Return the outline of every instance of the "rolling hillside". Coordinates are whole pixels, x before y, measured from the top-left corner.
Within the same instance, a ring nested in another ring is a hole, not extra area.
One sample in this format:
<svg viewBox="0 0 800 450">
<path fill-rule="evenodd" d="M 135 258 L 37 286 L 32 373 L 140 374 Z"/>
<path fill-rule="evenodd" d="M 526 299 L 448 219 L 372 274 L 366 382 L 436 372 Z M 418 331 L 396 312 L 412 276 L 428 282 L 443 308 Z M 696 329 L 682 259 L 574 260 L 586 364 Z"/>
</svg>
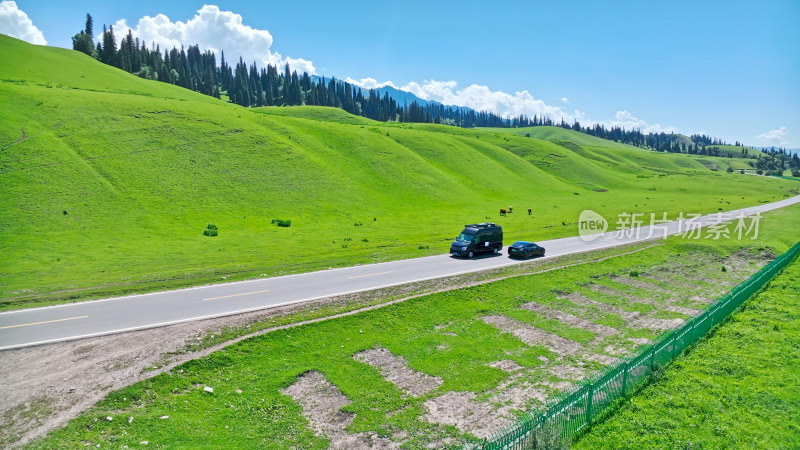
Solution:
<svg viewBox="0 0 800 450">
<path fill-rule="evenodd" d="M 711 172 L 697 160 L 681 155 L 657 154 L 558 128 L 465 130 L 446 126 L 373 122 L 335 109 L 312 107 L 247 109 L 167 84 L 144 80 L 70 50 L 35 46 L 0 35 L 0 103 L 0 188 L 4 194 L 0 202 L 0 300 L 3 308 L 302 271 L 444 252 L 465 223 L 492 220 L 504 225 L 508 241 L 575 235 L 578 212 L 589 207 L 608 216 L 611 223 L 619 212 L 714 212 L 784 198 L 798 183 Z M 219 237 L 202 236 L 208 223 L 219 226 Z M 517 214 L 498 218 L 499 208 L 513 205 Z M 272 219 L 292 220 L 291 228 L 276 227 Z M 533 216 L 521 212 L 532 207 Z"/>
</svg>

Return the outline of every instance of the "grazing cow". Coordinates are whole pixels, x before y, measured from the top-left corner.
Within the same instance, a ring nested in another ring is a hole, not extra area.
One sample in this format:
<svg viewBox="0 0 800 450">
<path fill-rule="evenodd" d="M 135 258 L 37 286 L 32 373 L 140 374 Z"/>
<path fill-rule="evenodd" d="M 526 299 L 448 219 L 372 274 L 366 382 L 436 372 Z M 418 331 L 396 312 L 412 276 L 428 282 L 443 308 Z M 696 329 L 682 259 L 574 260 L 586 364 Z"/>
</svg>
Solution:
<svg viewBox="0 0 800 450">
<path fill-rule="evenodd" d="M 505 216 L 507 212 L 506 209 L 500 209 L 500 214 L 501 216 Z"/>
<path fill-rule="evenodd" d="M 509 206 L 508 211 L 508 213 L 513 213 L 513 207 L 511 206 Z"/>
<path fill-rule="evenodd" d="M 528 208 L 528 215 L 532 215 L 532 209 L 530 208 Z"/>
</svg>

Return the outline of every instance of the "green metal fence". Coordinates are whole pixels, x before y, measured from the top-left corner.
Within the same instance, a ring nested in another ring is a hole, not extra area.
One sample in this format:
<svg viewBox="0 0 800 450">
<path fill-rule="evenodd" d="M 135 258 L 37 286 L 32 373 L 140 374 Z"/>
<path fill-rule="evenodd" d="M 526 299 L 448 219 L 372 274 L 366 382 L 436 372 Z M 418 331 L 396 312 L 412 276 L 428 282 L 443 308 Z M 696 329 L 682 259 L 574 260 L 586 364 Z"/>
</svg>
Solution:
<svg viewBox="0 0 800 450">
<path fill-rule="evenodd" d="M 653 371 L 669 362 L 726 318 L 739 306 L 800 254 L 800 241 L 792 247 L 728 293 L 707 307 L 703 312 L 686 323 L 681 328 L 667 332 L 650 345 L 644 347 L 615 365 L 577 385 L 572 389 L 549 402 L 544 411 L 536 411 L 527 414 L 514 423 L 500 430 L 484 440 L 466 442 L 464 449 L 528 449 L 546 446 L 546 441 L 554 437 L 563 440 L 571 440 L 611 405 L 642 385 Z"/>
</svg>

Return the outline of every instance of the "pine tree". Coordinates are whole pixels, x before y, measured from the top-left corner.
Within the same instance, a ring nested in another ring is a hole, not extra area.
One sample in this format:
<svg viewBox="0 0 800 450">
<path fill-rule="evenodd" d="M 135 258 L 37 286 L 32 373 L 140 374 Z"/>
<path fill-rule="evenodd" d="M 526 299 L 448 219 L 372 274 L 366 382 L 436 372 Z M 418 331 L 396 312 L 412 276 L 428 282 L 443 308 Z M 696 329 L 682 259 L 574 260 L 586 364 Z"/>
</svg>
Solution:
<svg viewBox="0 0 800 450">
<path fill-rule="evenodd" d="M 113 26 L 110 26 L 107 30 L 104 24 L 103 41 L 101 59 L 106 64 L 118 67 L 117 60 L 117 54 L 115 37 L 113 31 Z"/>
<path fill-rule="evenodd" d="M 85 28 L 84 32 L 91 38 L 93 35 L 93 21 L 92 17 L 88 12 L 86 16 Z"/>
</svg>

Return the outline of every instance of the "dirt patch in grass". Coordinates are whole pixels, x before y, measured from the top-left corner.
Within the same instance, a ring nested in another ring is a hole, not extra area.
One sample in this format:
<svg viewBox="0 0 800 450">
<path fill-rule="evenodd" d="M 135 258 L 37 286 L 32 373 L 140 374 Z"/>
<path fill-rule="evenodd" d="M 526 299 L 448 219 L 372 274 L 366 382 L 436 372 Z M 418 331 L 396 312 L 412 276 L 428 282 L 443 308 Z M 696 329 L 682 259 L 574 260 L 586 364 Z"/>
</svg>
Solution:
<svg viewBox="0 0 800 450">
<path fill-rule="evenodd" d="M 557 377 L 563 380 L 575 381 L 579 381 L 585 378 L 587 374 L 585 370 L 577 365 L 567 364 L 559 364 L 557 365 L 553 365 L 547 368 L 547 371 Z"/>
<path fill-rule="evenodd" d="M 677 313 L 682 314 L 689 317 L 693 317 L 699 314 L 701 310 L 697 309 L 678 306 L 677 305 L 667 304 L 662 307 L 663 310 Z"/>
<path fill-rule="evenodd" d="M 689 297 L 688 300 L 705 303 L 706 304 L 710 304 L 717 300 L 701 296 L 694 295 Z"/>
<path fill-rule="evenodd" d="M 641 302 L 642 299 L 628 293 L 620 291 L 616 289 L 606 286 L 598 284 L 591 283 L 584 286 L 591 290 L 608 296 L 621 298 L 626 300 L 631 303 Z"/>
<path fill-rule="evenodd" d="M 636 329 L 647 329 L 655 331 L 666 331 L 681 325 L 684 322 L 679 319 L 662 319 L 647 316 L 639 312 L 633 311 L 626 311 L 614 306 L 599 302 L 577 293 L 571 293 L 561 297 L 579 305 L 593 305 L 603 312 L 615 314 L 623 318 L 626 322 L 626 326 Z"/>
<path fill-rule="evenodd" d="M 25 403 L 19 404 L 11 408 L 5 410 L 1 416 L 2 422 L 11 431 L 0 438 L 0 447 L 6 448 L 20 439 L 24 431 L 41 424 L 41 421 L 45 420 L 52 411 L 53 407 L 53 398 L 42 396 L 38 396 Z"/>
<path fill-rule="evenodd" d="M 650 292 L 658 292 L 668 294 L 674 294 L 677 292 L 654 283 L 635 277 L 626 276 L 622 277 L 612 276 L 611 279 L 619 283 L 631 286 Z"/>
<path fill-rule="evenodd" d="M 681 319 L 665 319 L 650 317 L 642 317 L 630 323 L 631 328 L 647 329 L 657 331 L 667 331 L 680 326 L 685 322 Z"/>
<path fill-rule="evenodd" d="M 499 369 L 509 373 L 514 373 L 525 368 L 512 360 L 507 359 L 493 362 L 487 365 Z"/>
<path fill-rule="evenodd" d="M 408 365 L 407 361 L 401 356 L 394 355 L 388 350 L 384 348 L 374 348 L 357 353 L 354 358 L 359 361 L 370 365 L 376 368 L 386 380 L 394 384 L 401 390 L 407 394 L 413 396 L 421 396 L 439 387 L 442 383 L 442 379 L 437 377 L 413 370 Z"/>
<path fill-rule="evenodd" d="M 615 306 L 593 300 L 579 293 L 572 292 L 570 293 L 560 293 L 559 298 L 568 300 L 573 303 L 580 306 L 592 306 L 596 308 L 600 311 L 606 313 L 617 315 L 628 321 L 634 320 L 642 314 L 638 312 L 629 312 Z"/>
<path fill-rule="evenodd" d="M 674 279 L 665 272 L 659 273 L 645 272 L 640 274 L 641 278 L 648 281 L 653 280 L 678 287 L 685 292 L 692 292 L 703 291 L 704 287 L 700 285 L 692 283 L 685 278 L 678 279 Z"/>
<path fill-rule="evenodd" d="M 304 415 L 312 428 L 318 436 L 328 436 L 331 448 L 341 449 L 354 448 L 399 448 L 398 444 L 370 433 L 349 434 L 344 429 L 354 418 L 354 414 L 341 410 L 351 402 L 345 395 L 322 374 L 314 370 L 300 375 L 294 383 L 280 392 L 291 397 L 301 406 Z"/>
<path fill-rule="evenodd" d="M 534 371 L 519 367 L 523 370 L 518 370 L 492 390 L 480 398 L 472 392 L 464 392 L 450 391 L 441 396 L 427 400 L 423 405 L 428 412 L 422 417 L 429 422 L 455 426 L 462 431 L 470 433 L 479 438 L 484 438 L 515 421 L 519 413 L 529 411 L 533 408 L 543 406 L 549 397 L 549 393 L 542 387 L 547 383 L 531 381 L 530 376 Z M 503 365 L 508 369 L 514 365 Z M 560 382 L 568 385 L 572 382 Z"/>
<path fill-rule="evenodd" d="M 422 418 L 428 422 L 454 426 L 463 432 L 468 432 L 480 438 L 485 438 L 498 429 L 508 424 L 511 420 L 501 418 L 494 407 L 490 403 L 475 401 L 477 395 L 472 392 L 463 392 L 449 391 L 443 395 L 426 401 L 424 406 L 428 412 Z"/>
<path fill-rule="evenodd" d="M 597 340 L 617 333 L 616 329 L 603 325 L 598 324 L 544 305 L 534 302 L 529 302 L 520 306 L 520 308 L 529 310 L 546 318 L 550 319 L 554 319 L 566 324 L 593 332 L 597 335 Z"/>
<path fill-rule="evenodd" d="M 518 414 L 544 405 L 550 396 L 549 390 L 544 388 L 548 383 L 542 380 L 541 370 L 521 367 L 515 361 L 503 360 L 488 364 L 489 366 L 499 368 L 511 375 L 490 391 L 480 396 L 470 392 L 449 391 L 443 395 L 427 400 L 423 405 L 427 412 L 422 418 L 429 422 L 455 426 L 460 430 L 470 433 L 480 438 L 485 438 L 517 419 Z M 572 385 L 571 381 L 558 381 L 563 385 Z"/>
<path fill-rule="evenodd" d="M 598 363 L 603 365 L 608 366 L 612 365 L 618 362 L 618 358 L 611 356 L 599 353 L 595 353 L 593 354 L 589 354 L 585 356 L 586 360 Z"/>
<path fill-rule="evenodd" d="M 776 258 L 776 256 L 771 249 L 767 249 L 756 252 L 751 249 L 747 248 L 738 250 L 722 260 L 722 265 L 726 267 L 729 271 L 738 272 L 753 272 L 759 268 L 753 266 L 759 266 Z"/>
<path fill-rule="evenodd" d="M 529 345 L 543 345 L 558 355 L 567 355 L 575 353 L 583 347 L 577 342 L 552 334 L 530 325 L 502 315 L 483 316 L 483 321 L 505 332 L 512 334 L 525 343 Z"/>
</svg>

